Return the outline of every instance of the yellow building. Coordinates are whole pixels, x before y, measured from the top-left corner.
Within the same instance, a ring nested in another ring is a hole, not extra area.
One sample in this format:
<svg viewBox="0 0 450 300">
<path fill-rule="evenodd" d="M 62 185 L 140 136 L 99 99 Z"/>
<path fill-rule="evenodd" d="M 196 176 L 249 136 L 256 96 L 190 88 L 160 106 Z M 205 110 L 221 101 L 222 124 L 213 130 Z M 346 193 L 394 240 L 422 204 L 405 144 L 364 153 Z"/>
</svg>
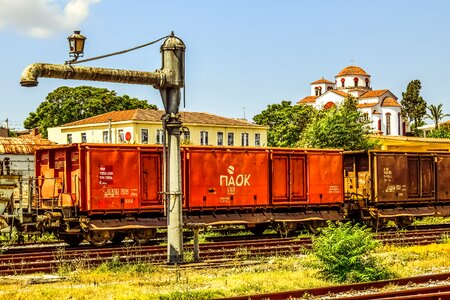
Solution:
<svg viewBox="0 0 450 300">
<path fill-rule="evenodd" d="M 412 151 L 450 151 L 450 139 L 438 138 L 426 138 L 403 136 L 374 136 L 373 138 L 380 141 L 380 150 L 389 150 Z"/>
<path fill-rule="evenodd" d="M 148 144 L 161 144 L 163 140 L 163 131 L 161 118 L 165 112 L 161 110 L 136 109 L 132 110 L 110 112 L 48 129 L 48 139 L 59 144 L 78 143 L 125 143 Z M 200 112 L 180 112 L 183 124 L 181 138 L 183 142 L 198 145 L 237 146 L 267 146 L 267 133 L 268 127 L 252 124 L 245 120 L 228 118 Z"/>
</svg>

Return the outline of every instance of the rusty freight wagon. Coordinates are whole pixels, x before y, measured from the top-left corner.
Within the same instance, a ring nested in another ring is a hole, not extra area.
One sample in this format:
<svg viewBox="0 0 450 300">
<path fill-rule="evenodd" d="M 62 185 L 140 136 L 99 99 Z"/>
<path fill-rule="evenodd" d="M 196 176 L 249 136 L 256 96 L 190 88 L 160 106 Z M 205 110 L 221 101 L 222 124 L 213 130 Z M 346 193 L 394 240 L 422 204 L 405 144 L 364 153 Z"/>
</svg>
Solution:
<svg viewBox="0 0 450 300">
<path fill-rule="evenodd" d="M 359 204 L 359 213 L 366 218 L 381 225 L 388 220 L 393 220 L 401 227 L 411 224 L 414 218 L 435 215 L 450 215 L 450 209 L 450 180 L 450 153 L 444 152 L 411 152 L 389 151 L 369 151 L 368 153 L 356 152 L 344 153 L 344 168 L 347 198 Z"/>
<path fill-rule="evenodd" d="M 44 139 L 33 137 L 0 137 L 0 230 L 2 233 L 11 232 L 11 225 L 21 222 L 23 218 L 22 211 L 29 211 L 28 203 L 30 203 L 29 198 L 30 194 L 29 191 L 33 189 L 30 183 L 30 179 L 34 177 L 34 150 L 43 146 L 48 146 L 54 143 Z"/>
<path fill-rule="evenodd" d="M 239 147 L 213 147 L 187 146 L 181 148 L 182 166 L 183 208 L 183 220 L 186 225 L 204 226 L 227 224 L 243 224 L 258 234 L 270 224 L 288 231 L 300 224 L 308 225 L 330 219 L 340 219 L 344 196 L 342 166 L 342 152 L 338 150 L 317 150 Z M 74 144 L 37 150 L 35 155 L 38 192 L 34 204 L 38 212 L 36 223 L 45 230 L 52 230 L 71 244 L 76 244 L 85 238 L 95 245 L 104 245 L 108 240 L 119 242 L 127 235 L 142 243 L 154 237 L 157 228 L 166 226 L 164 197 L 163 148 L 159 146 L 139 145 Z"/>
</svg>

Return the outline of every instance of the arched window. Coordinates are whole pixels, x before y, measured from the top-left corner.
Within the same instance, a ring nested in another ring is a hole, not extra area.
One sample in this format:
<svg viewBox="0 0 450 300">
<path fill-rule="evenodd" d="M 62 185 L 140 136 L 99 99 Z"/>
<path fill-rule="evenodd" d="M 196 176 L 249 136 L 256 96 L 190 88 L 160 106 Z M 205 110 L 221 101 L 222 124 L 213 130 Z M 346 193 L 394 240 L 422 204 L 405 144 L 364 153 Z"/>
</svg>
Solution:
<svg viewBox="0 0 450 300">
<path fill-rule="evenodd" d="M 403 135 L 401 133 L 401 113 L 398 113 L 398 134 L 399 136 Z"/>
<path fill-rule="evenodd" d="M 345 86 L 345 78 L 342 78 L 341 81 L 341 87 L 344 88 Z"/>
<path fill-rule="evenodd" d="M 328 86 L 327 89 L 327 91 L 332 90 L 334 88 L 332 86 Z"/>
<path fill-rule="evenodd" d="M 318 87 L 319 96 L 320 95 L 322 94 L 322 87 Z"/>
<path fill-rule="evenodd" d="M 378 131 L 381 131 L 381 123 L 382 123 L 380 118 L 378 121 Z"/>
<path fill-rule="evenodd" d="M 358 85 L 359 80 L 356 76 L 353 80 L 354 82 L 354 86 L 357 87 Z"/>
<path fill-rule="evenodd" d="M 366 88 L 369 88 L 369 80 L 367 77 L 365 80 L 365 84 Z"/>
<path fill-rule="evenodd" d="M 391 113 L 386 113 L 385 118 L 386 116 L 386 135 L 391 135 Z"/>
<path fill-rule="evenodd" d="M 318 96 L 319 94 L 319 92 L 318 87 L 315 87 L 315 96 Z"/>
</svg>

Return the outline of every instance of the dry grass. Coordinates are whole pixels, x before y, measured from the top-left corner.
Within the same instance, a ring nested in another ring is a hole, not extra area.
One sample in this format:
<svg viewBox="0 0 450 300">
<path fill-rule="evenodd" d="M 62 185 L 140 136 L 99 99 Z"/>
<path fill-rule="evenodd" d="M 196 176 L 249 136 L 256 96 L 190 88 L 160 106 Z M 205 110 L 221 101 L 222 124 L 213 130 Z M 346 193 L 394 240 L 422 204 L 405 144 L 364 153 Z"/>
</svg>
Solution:
<svg viewBox="0 0 450 300">
<path fill-rule="evenodd" d="M 40 284 L 30 284 L 28 280 L 22 280 L 21 277 L 9 278 L 0 278 L 0 299 L 60 299 L 87 299 L 91 300 L 124 299 L 207 299 L 218 297 L 269 292 L 325 286 L 333 284 L 321 278 L 314 260 L 308 255 L 298 257 L 277 257 L 262 261 L 260 264 L 243 266 L 241 261 L 237 261 L 234 266 L 229 268 L 189 269 L 178 268 L 172 269 L 143 262 L 135 265 L 121 264 L 113 261 L 91 270 L 84 267 L 79 267 L 74 271 L 69 271 L 59 274 L 64 277 L 60 282 Z M 450 272 L 450 243 L 424 246 L 400 247 L 387 246 L 381 249 L 377 255 L 400 277 L 410 276 L 427 273 Z"/>
</svg>

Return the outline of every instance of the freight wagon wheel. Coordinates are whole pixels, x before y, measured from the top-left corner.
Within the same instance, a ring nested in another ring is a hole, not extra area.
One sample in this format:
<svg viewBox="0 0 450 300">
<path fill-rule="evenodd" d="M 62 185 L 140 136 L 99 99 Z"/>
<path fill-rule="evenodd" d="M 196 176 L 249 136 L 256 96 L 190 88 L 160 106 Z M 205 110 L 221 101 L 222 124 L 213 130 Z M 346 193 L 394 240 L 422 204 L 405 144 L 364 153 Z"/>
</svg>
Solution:
<svg viewBox="0 0 450 300">
<path fill-rule="evenodd" d="M 113 232 L 106 230 L 92 230 L 94 231 L 89 231 L 87 234 L 87 240 L 93 245 L 99 247 L 104 246 L 111 238 L 113 234 Z"/>
<path fill-rule="evenodd" d="M 123 232 L 114 232 L 114 236 L 111 238 L 111 242 L 116 245 L 119 244 L 126 238 L 127 234 Z"/>
<path fill-rule="evenodd" d="M 322 228 L 326 226 L 326 221 L 320 220 L 312 220 L 314 221 L 309 221 L 304 224 L 305 229 L 307 229 L 310 233 L 315 234 L 317 234 L 318 233 L 320 228 Z"/>
<path fill-rule="evenodd" d="M 409 226 L 413 223 L 414 219 L 414 217 L 410 216 L 406 217 L 397 217 L 395 220 L 395 222 L 399 228 L 405 228 Z"/>
<path fill-rule="evenodd" d="M 157 230 L 154 228 L 150 228 L 148 229 L 137 229 L 133 231 L 130 232 L 130 237 L 138 244 L 142 245 L 148 243 L 150 239 L 154 238 L 156 235 Z"/>
<path fill-rule="evenodd" d="M 248 230 L 252 233 L 257 236 L 262 236 L 263 232 L 266 230 L 267 226 L 263 224 L 256 224 L 256 226 L 251 228 L 248 228 Z"/>
<path fill-rule="evenodd" d="M 68 244 L 72 247 L 78 246 L 84 239 L 83 235 L 81 234 L 65 234 L 67 235 L 62 235 L 62 237 L 61 238 Z"/>
<path fill-rule="evenodd" d="M 296 229 L 297 225 L 296 223 L 290 222 L 281 222 L 276 224 L 276 229 L 278 233 L 281 237 L 287 237 Z"/>
</svg>

